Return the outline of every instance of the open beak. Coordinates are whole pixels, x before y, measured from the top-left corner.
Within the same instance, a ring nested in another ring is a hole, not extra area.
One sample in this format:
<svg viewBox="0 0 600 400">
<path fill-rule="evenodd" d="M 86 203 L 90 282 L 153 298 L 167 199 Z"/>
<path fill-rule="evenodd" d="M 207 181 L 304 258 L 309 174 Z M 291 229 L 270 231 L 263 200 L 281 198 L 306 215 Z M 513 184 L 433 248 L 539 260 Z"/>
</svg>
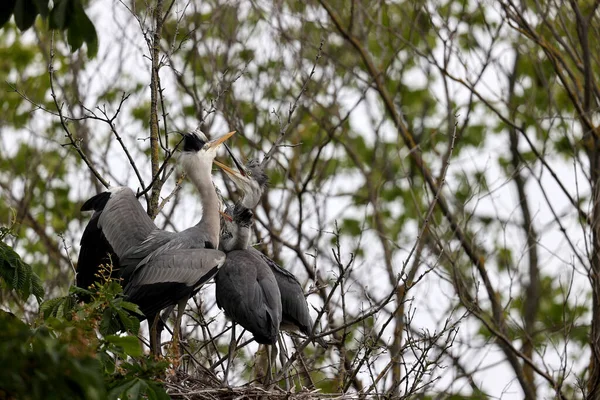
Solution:
<svg viewBox="0 0 600 400">
<path fill-rule="evenodd" d="M 241 175 L 246 176 L 245 170 L 241 163 L 239 162 L 227 144 L 225 144 L 225 147 L 228 152 L 230 156 L 233 160 Z"/>
<path fill-rule="evenodd" d="M 221 144 L 232 136 L 236 133 L 236 131 L 232 131 L 215 139 L 208 142 L 206 146 L 206 148 L 218 148 Z"/>
<path fill-rule="evenodd" d="M 226 174 L 236 182 L 238 182 L 238 180 L 245 180 L 246 178 L 245 174 L 242 172 L 238 172 L 232 169 L 228 166 L 222 163 L 217 160 L 213 160 L 213 163 L 223 170 Z"/>
<path fill-rule="evenodd" d="M 244 176 L 239 173 L 235 171 L 228 166 L 222 163 L 215 159 L 213 162 L 215 164 L 220 168 L 226 172 L 229 176 Z"/>
<path fill-rule="evenodd" d="M 245 192 L 250 191 L 252 186 L 251 179 L 241 173 L 236 171 L 232 169 L 226 165 L 214 159 L 213 163 L 223 170 L 234 183 L 237 187 Z"/>
</svg>

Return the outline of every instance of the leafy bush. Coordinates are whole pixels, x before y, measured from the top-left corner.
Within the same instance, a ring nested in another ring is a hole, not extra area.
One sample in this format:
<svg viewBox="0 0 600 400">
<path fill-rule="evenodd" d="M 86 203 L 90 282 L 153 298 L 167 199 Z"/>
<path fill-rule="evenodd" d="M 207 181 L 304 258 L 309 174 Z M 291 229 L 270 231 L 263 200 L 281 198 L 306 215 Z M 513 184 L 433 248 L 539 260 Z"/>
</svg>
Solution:
<svg viewBox="0 0 600 400">
<path fill-rule="evenodd" d="M 74 288 L 68 296 L 48 300 L 41 304 L 38 319 L 30 326 L 11 313 L 0 310 L 0 398 L 37 399 L 115 399 L 119 398 L 136 399 L 169 399 L 159 380 L 169 366 L 169 362 L 144 355 L 137 335 L 140 324 L 136 315 L 142 314 L 137 306 L 124 300 L 119 282 L 109 280 L 103 285 L 97 284 L 89 290 Z M 25 303 L 32 293 L 40 301 L 43 294 L 39 279 L 14 251 L 10 246 L 0 242 L 0 277 L 3 285 L 19 294 L 19 298 Z M 78 301 L 83 295 L 88 298 L 87 302 Z"/>
<path fill-rule="evenodd" d="M 44 290 L 40 278 L 34 273 L 31 266 L 23 261 L 19 255 L 7 244 L 1 241 L 11 232 L 9 228 L 1 227 L 0 232 L 0 287 L 6 287 L 11 290 L 14 290 L 22 301 L 26 301 L 31 295 L 35 296 L 38 303 L 41 303 L 44 295 Z"/>
<path fill-rule="evenodd" d="M 0 315 L 0 385 L 2 398 L 37 399 L 45 398 L 49 399 L 70 398 L 102 399 L 107 395 L 102 372 L 102 367 L 94 352 L 94 346 L 88 341 L 92 338 L 83 331 L 56 319 L 49 321 L 49 324 L 33 329 L 13 315 L 2 311 Z"/>
</svg>

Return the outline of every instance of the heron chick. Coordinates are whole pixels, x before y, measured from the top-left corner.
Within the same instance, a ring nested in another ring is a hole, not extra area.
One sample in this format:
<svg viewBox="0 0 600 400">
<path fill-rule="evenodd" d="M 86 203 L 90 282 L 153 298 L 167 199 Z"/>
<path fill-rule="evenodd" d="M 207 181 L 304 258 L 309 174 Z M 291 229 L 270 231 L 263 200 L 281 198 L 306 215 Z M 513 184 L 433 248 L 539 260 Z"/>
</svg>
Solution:
<svg viewBox="0 0 600 400">
<path fill-rule="evenodd" d="M 245 165 L 241 164 L 226 145 L 226 148 L 238 170 L 236 171 L 215 159 L 215 164 L 219 166 L 244 194 L 241 201 L 237 203 L 234 208 L 228 207 L 224 213 L 231 215 L 233 211 L 233 217 L 224 221 L 226 227 L 222 227 L 222 239 L 224 233 L 227 238 L 222 250 L 226 252 L 236 249 L 246 249 L 262 259 L 269 266 L 275 277 L 281 294 L 282 306 L 282 323 L 280 329 L 287 331 L 298 331 L 310 337 L 313 323 L 302 287 L 295 275 L 283 268 L 270 258 L 249 245 L 251 224 L 239 224 L 240 220 L 235 218 L 235 214 L 243 212 L 244 208 L 253 209 L 259 202 L 267 186 L 268 178 L 259 161 L 255 159 L 249 160 Z M 320 336 L 312 339 L 324 348 L 329 347 Z"/>
<path fill-rule="evenodd" d="M 267 177 L 257 160 L 251 160 L 243 167 L 230 152 L 239 172 L 235 171 L 222 163 L 215 161 L 243 192 L 243 197 L 234 207 L 228 206 L 225 212 L 230 216 L 222 219 L 221 234 L 221 249 L 227 253 L 226 262 L 215 278 L 217 303 L 233 321 L 232 330 L 237 322 L 259 338 L 265 337 L 265 327 L 271 329 L 272 317 L 263 312 L 265 296 L 247 300 L 237 294 L 252 291 L 272 294 L 278 292 L 281 303 L 281 317 L 277 330 L 300 331 L 310 337 L 313 324 L 303 290 L 296 277 L 259 251 L 249 246 L 253 214 L 251 210 L 257 205 L 266 187 Z M 232 350 L 236 342 L 232 335 L 229 358 L 231 364 Z M 312 339 L 326 348 L 327 344 L 319 337 Z M 237 301 L 228 297 L 235 292 Z M 262 279 L 257 286 L 255 275 Z M 269 357 L 269 375 L 271 372 L 271 357 Z M 227 380 L 228 367 L 225 378 Z M 257 310 L 261 311 L 256 315 Z"/>
</svg>

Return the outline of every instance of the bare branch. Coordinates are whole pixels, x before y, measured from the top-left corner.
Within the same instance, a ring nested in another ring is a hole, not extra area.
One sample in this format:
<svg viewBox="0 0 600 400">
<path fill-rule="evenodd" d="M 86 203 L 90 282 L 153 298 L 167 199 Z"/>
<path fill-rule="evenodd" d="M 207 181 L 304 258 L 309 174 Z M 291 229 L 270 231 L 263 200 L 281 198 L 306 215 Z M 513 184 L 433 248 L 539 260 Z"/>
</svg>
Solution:
<svg viewBox="0 0 600 400">
<path fill-rule="evenodd" d="M 61 125 L 69 141 L 68 145 L 72 146 L 76 150 L 80 157 L 98 180 L 100 181 L 105 188 L 109 188 L 109 183 L 104 179 L 93 165 L 81 148 L 78 140 L 75 139 L 67 126 L 67 121 L 62 112 L 62 105 L 59 104 L 54 87 L 54 69 L 53 65 L 54 53 L 54 31 L 51 36 L 50 53 L 50 61 L 48 65 L 49 76 L 50 78 L 51 95 L 57 110 L 60 120 Z"/>
<path fill-rule="evenodd" d="M 300 99 L 306 90 L 315 72 L 318 62 L 321 57 L 324 40 L 322 39 L 319 46 L 313 67 L 308 77 L 305 81 L 300 91 L 293 102 L 290 106 L 287 120 L 285 124 L 280 124 L 280 131 L 278 137 L 270 149 L 263 158 L 260 165 L 262 169 L 266 169 L 268 163 L 276 150 L 287 134 L 287 131 L 292 121 L 292 117 Z"/>
</svg>

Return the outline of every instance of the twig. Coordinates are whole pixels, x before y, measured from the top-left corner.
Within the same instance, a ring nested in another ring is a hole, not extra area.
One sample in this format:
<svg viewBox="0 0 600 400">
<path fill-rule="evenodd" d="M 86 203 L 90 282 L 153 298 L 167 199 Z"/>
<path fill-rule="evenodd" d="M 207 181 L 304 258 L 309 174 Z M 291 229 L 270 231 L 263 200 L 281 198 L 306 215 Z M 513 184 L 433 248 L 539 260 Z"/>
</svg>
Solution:
<svg viewBox="0 0 600 400">
<path fill-rule="evenodd" d="M 68 248 L 66 244 L 66 241 L 63 233 L 58 233 L 57 235 L 59 236 L 63 245 L 64 251 L 65 249 L 66 256 L 69 262 L 69 264 L 75 276 L 76 274 L 76 269 L 71 259 Z"/>
<path fill-rule="evenodd" d="M 48 65 L 48 69 L 50 81 L 51 96 L 55 104 L 62 127 L 70 143 L 67 144 L 73 146 L 83 161 L 94 175 L 102 184 L 106 188 L 110 187 L 109 183 L 102 177 L 82 150 L 78 142 L 74 138 L 72 134 L 69 130 L 66 124 L 66 120 L 62 112 L 62 105 L 59 105 L 54 87 L 54 70 L 53 66 L 54 52 L 54 33 L 52 31 L 50 43 L 50 61 Z"/>
<path fill-rule="evenodd" d="M 117 140 L 121 146 L 129 162 L 135 173 L 142 188 L 145 187 L 144 181 L 135 162 L 128 149 L 118 132 L 114 124 L 114 121 L 120 112 L 123 104 L 129 97 L 131 95 L 123 93 L 118 107 L 114 115 L 109 118 L 105 108 L 95 107 L 104 115 L 104 119 L 96 117 L 94 112 L 88 109 L 84 106 L 81 106 L 90 113 L 92 119 L 97 119 L 105 122 L 109 125 L 112 132 Z M 146 200 L 149 201 L 148 196 L 146 196 Z"/>
<path fill-rule="evenodd" d="M 318 62 L 321 57 L 322 53 L 322 49 L 325 41 L 322 38 L 318 50 L 317 55 L 315 59 L 315 62 L 309 75 L 295 99 L 294 103 L 291 104 L 289 109 L 288 116 L 286 123 L 282 126 L 280 128 L 279 136 L 270 149 L 266 154 L 260 164 L 261 168 L 264 169 L 266 168 L 267 164 L 287 134 L 287 131 L 291 123 L 292 117 L 298 105 L 299 100 L 306 90 L 309 82 L 311 81 L 316 69 Z"/>
<path fill-rule="evenodd" d="M 173 190 L 168 196 L 164 198 L 160 204 L 159 204 L 157 209 L 157 213 L 159 213 L 175 194 L 178 193 L 182 186 L 181 185 L 182 182 L 185 177 L 185 173 L 182 173 L 177 179 L 175 188 Z"/>
<path fill-rule="evenodd" d="M 168 162 L 173 156 L 180 145 L 182 143 L 183 139 L 181 139 L 177 144 L 173 150 L 167 156 L 160 167 L 150 183 L 147 187 L 140 192 L 137 193 L 136 196 L 138 198 L 147 193 L 153 187 L 154 183 L 158 180 L 160 175 L 164 169 L 165 169 L 168 164 Z"/>
<path fill-rule="evenodd" d="M 381 301 L 379 305 L 348 322 L 335 328 L 329 330 L 318 334 L 311 334 L 311 336 L 304 340 L 300 347 L 298 347 L 293 355 L 289 359 L 282 371 L 288 369 L 306 346 L 315 338 L 327 336 L 342 330 L 366 319 L 374 315 L 383 309 L 388 304 L 392 301 L 395 293 L 395 289 L 392 289 L 389 295 Z M 275 380 L 279 380 L 283 378 L 279 374 Z"/>
<path fill-rule="evenodd" d="M 450 163 L 450 161 L 455 144 L 458 122 L 455 122 L 454 127 L 446 155 L 445 154 L 442 170 L 439 177 L 438 186 L 433 199 L 429 206 L 423 225 L 418 233 L 416 242 L 410 251 L 406 259 L 407 263 L 412 256 L 426 230 L 428 229 L 429 221 L 434 211 L 444 185 L 446 176 Z M 458 115 L 454 117 L 458 119 Z"/>
<path fill-rule="evenodd" d="M 70 290 L 72 285 L 76 278 L 77 274 L 76 268 L 75 267 L 70 256 L 68 248 L 66 242 L 65 237 L 63 233 L 57 233 L 60 238 L 62 242 L 62 244 L 66 254 L 66 257 L 71 268 L 73 273 L 73 280 L 71 280 L 71 282 L 69 286 L 69 289 L 67 293 L 70 293 Z"/>
</svg>

